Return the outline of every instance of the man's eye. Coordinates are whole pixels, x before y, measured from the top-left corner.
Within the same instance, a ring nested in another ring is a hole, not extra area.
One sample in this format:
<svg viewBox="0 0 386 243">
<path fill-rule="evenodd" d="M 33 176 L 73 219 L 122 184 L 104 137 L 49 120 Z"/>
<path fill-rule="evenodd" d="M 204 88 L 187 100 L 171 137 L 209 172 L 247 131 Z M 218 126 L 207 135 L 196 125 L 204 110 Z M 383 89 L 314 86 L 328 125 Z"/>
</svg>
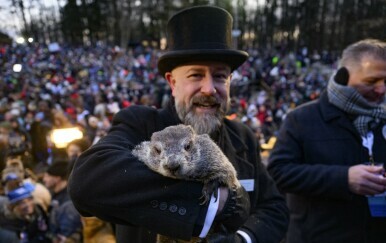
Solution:
<svg viewBox="0 0 386 243">
<path fill-rule="evenodd" d="M 217 75 L 214 77 L 222 79 L 226 79 L 227 77 L 224 75 Z"/>
<path fill-rule="evenodd" d="M 216 81 L 222 82 L 226 82 L 227 80 L 227 76 L 225 75 L 220 75 L 222 74 L 218 75 L 215 75 L 214 78 Z"/>
<path fill-rule="evenodd" d="M 381 83 L 386 84 L 386 80 L 381 79 L 378 79 L 374 80 L 370 80 L 365 84 L 368 86 L 377 86 L 381 84 Z"/>
<path fill-rule="evenodd" d="M 202 75 L 198 73 L 195 73 L 191 74 L 187 77 L 190 78 L 198 78 L 202 77 Z"/>
</svg>

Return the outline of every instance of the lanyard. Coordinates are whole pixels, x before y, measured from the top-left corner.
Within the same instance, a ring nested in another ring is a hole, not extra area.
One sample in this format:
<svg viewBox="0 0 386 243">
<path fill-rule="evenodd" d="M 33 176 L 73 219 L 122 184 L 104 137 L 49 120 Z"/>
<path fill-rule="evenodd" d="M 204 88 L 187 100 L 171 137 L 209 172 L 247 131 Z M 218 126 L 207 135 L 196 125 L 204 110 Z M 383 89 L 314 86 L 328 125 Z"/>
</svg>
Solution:
<svg viewBox="0 0 386 243">
<path fill-rule="evenodd" d="M 369 153 L 369 161 L 370 163 L 374 163 L 372 147 L 373 147 L 374 137 L 374 135 L 372 131 L 370 131 L 365 135 L 367 136 L 362 136 L 362 145 L 368 149 Z"/>
</svg>

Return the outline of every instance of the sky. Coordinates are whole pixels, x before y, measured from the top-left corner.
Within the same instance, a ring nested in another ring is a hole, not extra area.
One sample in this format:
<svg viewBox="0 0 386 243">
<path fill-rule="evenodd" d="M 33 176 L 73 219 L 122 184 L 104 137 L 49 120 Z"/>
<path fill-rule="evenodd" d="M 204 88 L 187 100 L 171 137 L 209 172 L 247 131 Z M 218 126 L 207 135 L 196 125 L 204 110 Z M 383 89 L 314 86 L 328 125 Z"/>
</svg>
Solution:
<svg viewBox="0 0 386 243">
<path fill-rule="evenodd" d="M 22 16 L 18 10 L 16 14 L 10 13 L 15 9 L 11 6 L 12 0 L 0 0 L 0 31 L 5 33 L 9 35 L 14 38 L 18 36 L 22 25 L 23 25 Z M 58 5 L 57 0 L 40 0 L 42 6 L 38 6 L 35 0 L 24 0 L 25 13 L 28 23 L 29 19 L 29 11 L 33 15 L 37 16 L 39 7 L 41 8 L 39 9 L 56 8 L 57 11 Z M 66 0 L 58 0 L 62 7 L 65 4 Z"/>
</svg>

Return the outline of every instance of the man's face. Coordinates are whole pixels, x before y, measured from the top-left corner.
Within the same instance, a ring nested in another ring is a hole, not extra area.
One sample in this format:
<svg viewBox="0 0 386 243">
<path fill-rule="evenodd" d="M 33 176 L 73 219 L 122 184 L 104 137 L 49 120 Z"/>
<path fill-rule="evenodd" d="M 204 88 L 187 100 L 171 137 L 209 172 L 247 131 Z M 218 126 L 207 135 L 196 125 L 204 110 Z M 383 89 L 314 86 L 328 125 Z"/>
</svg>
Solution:
<svg viewBox="0 0 386 243">
<path fill-rule="evenodd" d="M 191 125 L 198 134 L 209 134 L 216 130 L 220 125 L 229 107 L 229 99 L 231 72 L 230 67 L 222 63 L 212 62 L 196 62 L 177 67 L 164 75 L 171 87 L 173 97 L 174 95 L 178 115 L 184 124 Z"/>
<path fill-rule="evenodd" d="M 54 176 L 47 173 L 44 173 L 43 180 L 43 182 L 46 188 L 53 192 L 54 192 L 57 185 L 60 181 L 60 177 L 58 176 Z"/>
<path fill-rule="evenodd" d="M 349 76 L 348 86 L 354 87 L 365 99 L 372 103 L 380 104 L 384 101 L 386 88 L 385 84 L 386 80 L 386 60 L 384 60 L 370 56 L 367 56 L 362 58 L 360 62 L 349 69 L 350 77 Z"/>
<path fill-rule="evenodd" d="M 29 219 L 30 215 L 32 215 L 34 212 L 34 203 L 32 198 L 31 197 L 20 200 L 12 205 L 12 211 L 18 218 L 23 219 Z"/>
<path fill-rule="evenodd" d="M 67 154 L 69 158 L 73 158 L 78 157 L 81 153 L 82 152 L 80 147 L 78 145 L 74 144 L 70 144 L 67 149 Z"/>
</svg>

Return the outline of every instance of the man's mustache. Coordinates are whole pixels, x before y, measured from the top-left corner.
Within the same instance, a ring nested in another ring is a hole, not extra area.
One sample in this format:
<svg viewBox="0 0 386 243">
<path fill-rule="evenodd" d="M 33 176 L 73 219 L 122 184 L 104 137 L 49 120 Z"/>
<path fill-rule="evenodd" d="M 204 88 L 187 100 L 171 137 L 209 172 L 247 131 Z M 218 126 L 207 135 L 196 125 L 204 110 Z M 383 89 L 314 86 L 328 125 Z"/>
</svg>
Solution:
<svg viewBox="0 0 386 243">
<path fill-rule="evenodd" d="M 191 103 L 192 104 L 197 104 L 214 105 L 219 105 L 221 104 L 221 100 L 218 98 L 214 96 L 196 96 L 192 98 Z"/>
</svg>

